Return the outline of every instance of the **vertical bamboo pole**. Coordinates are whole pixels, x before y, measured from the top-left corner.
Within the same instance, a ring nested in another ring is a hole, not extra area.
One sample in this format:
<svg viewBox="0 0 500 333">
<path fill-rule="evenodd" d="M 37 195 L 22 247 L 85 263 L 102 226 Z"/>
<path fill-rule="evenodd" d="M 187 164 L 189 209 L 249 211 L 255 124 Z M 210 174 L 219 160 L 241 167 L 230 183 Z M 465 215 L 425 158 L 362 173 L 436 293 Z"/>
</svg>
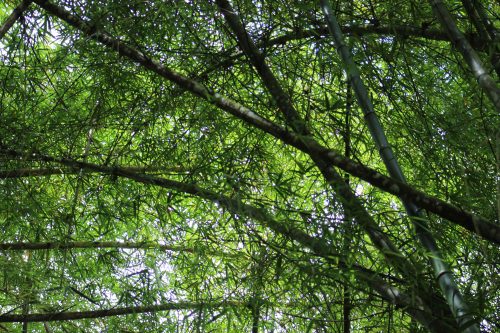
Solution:
<svg viewBox="0 0 500 333">
<path fill-rule="evenodd" d="M 376 114 L 366 88 L 361 79 L 359 70 L 353 60 L 349 50 L 344 41 L 342 32 L 335 16 L 327 0 L 320 0 L 321 5 L 331 34 L 333 35 L 338 52 L 341 58 L 351 84 L 362 109 L 372 137 L 375 142 L 381 157 L 391 177 L 403 182 L 407 182 L 390 146 L 385 135 L 383 128 Z M 459 327 L 463 332 L 472 333 L 479 332 L 479 327 L 475 322 L 456 284 L 452 273 L 442 259 L 437 245 L 429 229 L 425 219 L 419 208 L 411 202 L 403 202 L 407 212 L 411 218 L 415 227 L 417 235 L 425 249 L 429 252 L 430 261 L 434 270 L 434 273 L 444 296 L 450 308 L 458 323 Z"/>
</svg>

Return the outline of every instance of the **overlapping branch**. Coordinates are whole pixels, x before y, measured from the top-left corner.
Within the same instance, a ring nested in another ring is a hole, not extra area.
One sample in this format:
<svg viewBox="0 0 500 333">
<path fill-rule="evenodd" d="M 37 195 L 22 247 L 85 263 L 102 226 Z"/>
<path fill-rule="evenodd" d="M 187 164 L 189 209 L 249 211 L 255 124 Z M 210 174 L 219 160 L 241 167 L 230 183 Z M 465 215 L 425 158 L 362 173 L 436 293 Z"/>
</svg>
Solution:
<svg viewBox="0 0 500 333">
<path fill-rule="evenodd" d="M 334 168 L 329 167 L 320 155 L 308 153 L 312 159 L 320 170 L 325 178 L 333 188 L 338 196 L 341 203 L 350 216 L 355 217 L 356 221 L 368 235 L 375 246 L 383 255 L 387 262 L 394 266 L 404 276 L 412 276 L 413 264 L 403 256 L 387 235 L 382 232 L 377 224 L 372 217 L 366 210 L 345 181 Z M 305 124 L 297 111 L 293 105 L 289 96 L 282 88 L 281 85 L 267 64 L 264 56 L 258 49 L 244 27 L 239 16 L 227 0 L 216 0 L 217 5 L 224 16 L 230 28 L 234 33 L 240 47 L 249 59 L 261 78 L 261 80 L 268 90 L 273 98 L 278 104 L 278 108 L 285 117 L 286 123 L 300 135 L 309 135 L 308 130 L 303 124 Z"/>
<path fill-rule="evenodd" d="M 345 25 L 341 27 L 343 33 L 358 36 L 363 36 L 376 34 L 382 36 L 393 36 L 397 38 L 420 38 L 438 41 L 449 41 L 449 37 L 445 31 L 439 30 L 434 28 L 400 25 L 382 25 L 378 26 L 370 25 Z M 283 45 L 291 41 L 313 38 L 320 39 L 329 34 L 328 27 L 322 27 L 307 29 L 297 29 L 283 34 L 283 35 L 267 40 L 256 41 L 256 45 L 259 49 L 264 48 L 269 48 L 274 46 Z M 230 50 L 221 54 L 215 59 L 222 59 L 210 65 L 200 73 L 193 73 L 188 76 L 202 82 L 207 79 L 209 74 L 215 71 L 230 67 L 240 58 L 244 55 L 244 52 L 237 52 Z M 474 33 L 470 33 L 465 35 L 470 44 L 477 50 L 483 50 L 487 49 L 487 41 Z"/>
<path fill-rule="evenodd" d="M 98 30 L 81 19 L 73 15 L 64 9 L 47 1 L 38 0 L 34 1 L 50 13 L 58 17 L 109 48 L 165 78 L 227 112 L 255 127 L 310 155 L 314 158 L 321 159 L 327 165 L 337 166 L 350 174 L 366 181 L 374 186 L 399 197 L 403 200 L 412 202 L 418 206 L 449 220 L 490 241 L 500 244 L 500 226 L 492 223 L 484 218 L 456 207 L 439 199 L 434 198 L 403 183 L 395 180 L 345 157 L 335 151 L 322 146 L 309 136 L 296 134 L 262 117 L 255 112 L 236 102 L 210 90 L 200 83 L 190 79 L 162 65 L 158 62 L 149 58 L 141 52 L 112 37 L 106 33 Z"/>
<path fill-rule="evenodd" d="M 226 308 L 251 308 L 252 304 L 251 301 L 226 300 L 218 302 L 173 302 L 155 305 L 144 306 L 126 307 L 89 311 L 56 312 L 48 313 L 16 314 L 6 314 L 0 315 L 0 322 L 22 323 L 31 322 L 43 322 L 64 321 L 101 318 L 126 315 L 158 312 L 188 310 L 217 309 L 222 310 Z M 398 306 L 406 309 L 412 317 L 419 321 L 422 320 L 424 325 L 430 327 L 432 332 L 456 332 L 456 329 L 438 318 L 432 318 L 432 313 L 428 314 L 424 308 L 414 305 L 414 299 L 403 293 L 398 289 L 383 282 L 377 281 L 374 277 L 373 281 L 381 282 L 375 289 L 383 294 L 383 298 L 393 303 Z"/>
<path fill-rule="evenodd" d="M 67 167 L 90 170 L 116 176 L 127 178 L 142 183 L 163 187 L 202 198 L 213 202 L 227 209 L 234 214 L 243 215 L 260 223 L 264 226 L 292 240 L 309 249 L 315 254 L 335 263 L 341 260 L 339 254 L 331 251 L 330 246 L 321 238 L 312 237 L 292 224 L 278 221 L 263 209 L 247 204 L 236 198 L 231 198 L 202 188 L 194 184 L 188 184 L 162 178 L 139 174 L 117 167 L 100 166 L 84 162 L 72 161 L 68 159 L 58 159 L 38 154 L 29 154 L 34 158 L 48 162 L 54 162 L 59 163 Z M 356 265 L 349 265 L 359 280 L 363 281 L 385 299 L 406 309 L 410 315 L 427 327 L 438 327 L 449 326 L 445 321 L 432 319 L 432 311 L 421 299 L 408 296 L 397 288 L 388 284 L 376 273 Z M 101 317 L 111 315 L 107 310 L 93 312 L 84 312 L 53 314 L 9 315 L 0 317 L 0 321 L 36 321 L 69 320 Z M 6 249 L 14 247 L 20 248 L 26 245 L 5 244 Z M 99 241 L 80 245 L 90 247 L 99 245 Z M 32 246 L 38 248 L 51 246 L 49 242 Z M 143 307 L 150 310 L 142 312 L 159 311 L 165 311 L 158 308 Z M 129 310 L 119 310 L 125 312 L 110 312 L 116 315 L 127 314 Z M 176 309 L 167 306 L 166 310 Z M 22 157 L 23 153 L 15 156 Z M 104 243 L 100 245 L 114 245 Z M 14 155 L 11 150 L 10 156 Z"/>
<path fill-rule="evenodd" d="M 432 7 L 442 26 L 447 32 L 453 44 L 462 55 L 477 81 L 479 85 L 484 91 L 495 107 L 496 111 L 500 114 L 500 89 L 485 68 L 482 62 L 466 38 L 458 28 L 445 5 L 441 0 L 429 0 Z"/>
<path fill-rule="evenodd" d="M 0 39 L 2 39 L 5 35 L 18 19 L 22 16 L 23 12 L 27 9 L 32 2 L 32 0 L 22 0 L 20 4 L 16 7 L 6 20 L 2 26 L 0 26 Z"/>
<path fill-rule="evenodd" d="M 212 201 L 226 208 L 234 214 L 243 215 L 253 219 L 272 230 L 289 238 L 309 249 L 316 255 L 320 256 L 333 263 L 342 262 L 341 256 L 333 252 L 323 239 L 312 237 L 289 223 L 280 222 L 276 220 L 261 208 L 254 207 L 237 199 L 227 197 L 201 188 L 193 184 L 185 184 L 174 181 L 138 174 L 134 175 L 129 171 L 121 170 L 117 167 L 96 167 L 84 162 L 85 166 L 79 163 L 79 167 L 132 179 L 139 182 L 172 189 Z M 455 328 L 441 318 L 435 318 L 430 307 L 423 302 L 419 297 L 410 296 L 398 288 L 385 281 L 383 276 L 378 273 L 355 264 L 348 265 L 343 263 L 342 268 L 351 270 L 357 278 L 375 291 L 384 299 L 402 308 L 411 316 L 434 332 L 442 332 L 444 328 L 449 332 L 455 332 Z M 208 303 L 171 303 L 162 305 L 79 312 L 68 312 L 24 315 L 8 314 L 0 316 L 0 322 L 27 322 L 73 320 L 89 318 L 97 318 L 138 313 L 188 309 L 200 309 L 196 306 L 207 306 Z M 0 250 L 23 250 L 86 248 L 152 248 L 168 250 L 193 252 L 197 249 L 183 248 L 149 243 L 109 242 L 79 242 L 59 243 L 47 242 L 45 243 L 12 243 L 0 244 Z M 224 302 L 217 305 L 231 305 L 231 302 Z M 390 280 L 396 280 L 392 276 Z"/>
<path fill-rule="evenodd" d="M 62 18 L 67 22 L 81 30 L 88 36 L 97 40 L 121 54 L 164 77 L 176 83 L 181 87 L 200 97 L 256 127 L 297 148 L 310 155 L 318 165 L 324 174 L 331 172 L 333 165 L 338 166 L 343 165 L 344 170 L 349 169 L 353 172 L 357 172 L 390 193 L 396 192 L 400 197 L 404 196 L 407 190 L 411 192 L 412 197 L 408 200 L 412 202 L 416 200 L 431 201 L 437 210 L 442 210 L 442 206 L 448 204 L 414 191 L 411 187 L 404 189 L 405 184 L 401 184 L 395 181 L 342 156 L 334 151 L 320 145 L 292 121 L 287 124 L 296 130 L 299 134 L 291 132 L 287 129 L 277 125 L 245 107 L 206 88 L 201 84 L 167 68 L 135 49 L 131 48 L 120 41 L 101 31 L 47 1 L 35 1 L 53 14 Z M 6 151 L 9 155 L 41 157 L 42 161 L 59 163 L 70 170 L 85 168 L 91 172 L 101 172 L 110 175 L 124 177 L 147 184 L 172 188 L 210 200 L 240 214 L 244 214 L 255 219 L 264 218 L 264 225 L 271 229 L 292 239 L 310 249 L 316 254 L 323 256 L 328 259 L 337 254 L 329 252 L 327 244 L 285 223 L 276 221 L 264 210 L 253 207 L 237 199 L 224 197 L 219 194 L 201 188 L 194 184 L 187 184 L 142 174 L 136 170 L 128 170 L 124 168 L 100 166 L 68 159 L 58 159 L 36 153 L 19 153 L 11 151 Z M 446 206 L 445 213 L 455 219 L 457 214 L 465 218 L 461 223 L 468 226 L 468 228 L 486 238 L 493 236 L 493 242 L 499 242 L 495 235 L 500 236 L 496 225 L 478 216 L 462 211 L 455 207 L 458 211 Z M 408 307 L 414 304 L 413 300 L 406 301 L 397 297 L 404 294 L 390 286 L 385 288 L 380 284 L 371 287 L 395 304 Z M 429 310 L 422 304 L 424 316 L 418 320 L 428 326 L 433 323 L 427 322 Z M 370 285 L 374 280 L 371 275 L 361 279 Z M 295 117 L 289 112 L 295 122 L 300 117 Z M 326 178 L 331 181 L 336 181 L 336 178 Z M 488 235 L 484 236 L 484 230 L 489 231 Z"/>
</svg>

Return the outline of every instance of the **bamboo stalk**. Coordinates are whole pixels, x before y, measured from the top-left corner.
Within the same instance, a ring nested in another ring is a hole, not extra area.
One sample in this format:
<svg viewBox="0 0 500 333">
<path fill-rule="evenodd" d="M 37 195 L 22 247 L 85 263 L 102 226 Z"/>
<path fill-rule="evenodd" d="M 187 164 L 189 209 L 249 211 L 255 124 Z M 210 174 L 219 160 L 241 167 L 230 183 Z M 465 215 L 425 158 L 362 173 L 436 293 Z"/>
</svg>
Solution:
<svg viewBox="0 0 500 333">
<path fill-rule="evenodd" d="M 441 0 L 429 0 L 432 7 L 442 26 L 447 32 L 455 48 L 462 54 L 463 58 L 471 70 L 479 85 L 485 92 L 499 114 L 500 114 L 500 90 L 485 68 L 481 60 L 468 41 L 458 28 L 448 10 Z"/>
<path fill-rule="evenodd" d="M 2 39 L 5 35 L 18 19 L 22 16 L 23 12 L 27 9 L 32 2 L 32 0 L 22 0 L 20 4 L 16 7 L 6 20 L 2 26 L 0 26 L 0 39 Z"/>
<path fill-rule="evenodd" d="M 350 51 L 344 41 L 342 32 L 335 16 L 327 0 L 320 0 L 325 17 L 348 76 L 349 81 L 355 92 L 358 102 L 362 109 L 372 137 L 379 151 L 381 157 L 391 177 L 405 184 L 406 179 L 387 139 L 383 128 L 379 120 L 365 86 L 360 76 L 359 70 L 352 58 Z M 412 202 L 403 200 L 403 204 L 415 227 L 417 235 L 424 248 L 429 252 L 429 258 L 443 295 L 447 302 L 461 329 L 465 332 L 479 332 L 479 324 L 470 324 L 475 321 L 456 283 L 452 273 L 443 259 L 436 242 L 430 231 L 425 218 L 418 207 Z"/>
</svg>

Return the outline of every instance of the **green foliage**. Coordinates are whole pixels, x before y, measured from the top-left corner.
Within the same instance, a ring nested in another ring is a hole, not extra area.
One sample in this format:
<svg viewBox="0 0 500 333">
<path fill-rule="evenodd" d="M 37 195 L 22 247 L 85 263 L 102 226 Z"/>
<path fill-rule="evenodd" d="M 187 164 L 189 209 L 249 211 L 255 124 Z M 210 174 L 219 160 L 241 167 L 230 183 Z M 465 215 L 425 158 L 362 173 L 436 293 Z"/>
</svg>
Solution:
<svg viewBox="0 0 500 333">
<path fill-rule="evenodd" d="M 417 304 L 420 297 L 436 310 L 443 300 L 430 270 L 426 252 L 416 240 L 415 233 L 399 199 L 347 174 L 342 175 L 382 231 L 387 234 L 417 274 L 403 277 L 383 256 L 350 213 L 310 156 L 203 100 L 95 41 L 33 3 L 0 43 L 0 172 L 48 169 L 45 175 L 0 178 L 0 243 L 132 242 L 138 246 L 5 250 L 0 253 L 0 303 L 3 314 L 56 313 L 191 302 L 201 307 L 69 321 L 49 321 L 29 324 L 29 331 L 38 332 L 193 332 L 316 332 L 341 331 L 347 319 L 353 332 L 419 332 L 425 330 L 402 305 L 395 305 L 359 276 L 360 267 L 404 292 Z M 410 0 L 375 2 L 336 1 L 340 24 L 346 29 L 355 25 L 362 30 L 347 34 L 347 41 L 387 136 L 411 186 L 499 224 L 499 117 L 451 44 L 429 33 L 441 30 L 430 7 Z M 231 2 L 243 24 L 316 141 L 382 173 L 386 173 L 359 108 L 349 91 L 344 71 L 316 1 L 250 1 L 240 0 Z M 239 47 L 217 6 L 210 1 L 69 1 L 61 0 L 54 3 L 165 66 L 199 82 L 213 92 L 228 97 L 281 126 L 287 126 L 279 105 Z M 490 243 L 453 223 L 429 214 L 429 225 L 476 318 L 486 332 L 498 330 L 500 293 L 498 244 Z M 39 158 L 40 154 L 128 170 L 197 186 L 241 203 L 233 211 L 221 202 L 111 174 L 66 166 Z M 298 229 L 324 245 L 330 256 L 321 256 L 288 235 L 269 228 L 259 218 L 250 216 L 244 203 L 262 210 L 275 220 Z M 468 33 L 475 33 L 462 9 L 453 6 L 456 23 Z M 0 3 L 0 22 L 4 21 L 17 3 Z M 499 5 L 483 3 L 490 18 L 498 20 Z M 0 326 L 8 332 L 22 332 L 23 323 L 7 323 Z M 423 28 L 412 34 L 401 34 L 397 27 Z M 24 153 L 20 158 L 7 154 L 8 149 Z M 447 309 L 438 319 L 451 319 Z M 479 53 L 487 65 L 489 54 Z M 229 302 L 223 306 L 211 306 L 218 302 Z M 351 311 L 345 312 L 348 297 Z"/>
</svg>

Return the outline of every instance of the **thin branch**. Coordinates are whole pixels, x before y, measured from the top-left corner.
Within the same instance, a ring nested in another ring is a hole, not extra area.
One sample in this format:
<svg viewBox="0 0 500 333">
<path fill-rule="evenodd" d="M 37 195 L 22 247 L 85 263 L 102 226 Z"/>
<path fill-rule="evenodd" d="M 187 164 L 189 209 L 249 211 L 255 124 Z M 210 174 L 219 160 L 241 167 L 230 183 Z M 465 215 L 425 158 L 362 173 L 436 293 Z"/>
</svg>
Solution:
<svg viewBox="0 0 500 333">
<path fill-rule="evenodd" d="M 55 250 L 78 249 L 101 248 L 130 249 L 155 249 L 165 251 L 187 252 L 192 253 L 197 252 L 197 250 L 190 247 L 166 245 L 155 242 L 135 242 L 101 241 L 77 241 L 75 242 L 33 242 L 0 243 L 0 250 L 4 251 L 11 250 L 48 250 L 50 249 Z"/>
<path fill-rule="evenodd" d="M 80 170 L 73 168 L 19 168 L 21 169 L 7 170 L 0 171 L 0 179 L 16 178 L 31 177 L 36 177 L 56 175 L 61 175 L 78 174 Z M 159 173 L 163 174 L 168 173 L 185 173 L 189 171 L 181 167 L 157 167 L 127 166 L 123 166 L 123 168 L 131 172 L 144 173 Z M 93 172 L 88 170 L 85 172 Z"/>
<path fill-rule="evenodd" d="M 390 36 L 392 35 L 396 37 L 407 38 L 411 37 L 416 38 L 421 38 L 439 41 L 449 41 L 449 38 L 446 32 L 438 29 L 425 27 L 419 27 L 407 25 L 382 25 L 378 26 L 370 25 L 355 25 L 347 26 L 345 25 L 340 27 L 344 34 L 349 35 L 360 36 L 377 34 L 379 35 Z M 282 45 L 289 41 L 306 38 L 326 36 L 329 35 L 328 26 L 322 26 L 314 29 L 295 30 L 278 37 L 269 40 L 269 42 L 265 44 L 265 46 Z M 474 45 L 477 49 L 482 50 L 486 48 L 485 41 L 476 34 L 471 33 L 466 36 L 470 43 Z"/>
<path fill-rule="evenodd" d="M 197 310 L 207 308 L 243 307 L 248 307 L 248 303 L 237 301 L 226 301 L 222 302 L 213 302 L 199 303 L 187 302 L 169 303 L 157 305 L 130 307 L 117 308 L 102 310 L 91 311 L 71 312 L 37 313 L 24 315 L 20 314 L 8 314 L 0 315 L 0 322 L 38 322 L 61 321 L 99 318 L 132 314 L 177 310 Z"/>
<path fill-rule="evenodd" d="M 245 254 L 241 252 L 235 253 L 230 253 L 197 247 L 192 247 L 180 246 L 161 244 L 157 242 L 129 242 L 107 241 L 91 241 L 59 242 L 26 242 L 0 243 L 0 251 L 47 250 L 87 249 L 99 249 L 103 248 L 122 249 L 133 249 L 152 250 L 169 251 L 174 252 L 207 254 L 222 257 L 241 257 Z"/>
<path fill-rule="evenodd" d="M 441 30 L 425 27 L 407 26 L 403 25 L 387 26 L 383 25 L 379 26 L 369 25 L 354 25 L 352 26 L 341 26 L 342 32 L 347 35 L 361 36 L 377 34 L 383 36 L 393 36 L 403 38 L 421 38 L 430 40 L 443 41 L 449 42 L 449 38 L 446 32 Z M 284 45 L 288 42 L 296 40 L 311 38 L 319 39 L 329 34 L 327 26 L 310 29 L 298 29 L 287 32 L 280 36 L 264 41 L 255 42 L 258 48 L 267 48 L 278 45 Z M 200 73 L 194 73 L 188 76 L 199 81 L 207 80 L 209 74 L 217 70 L 228 68 L 234 64 L 236 60 L 243 56 L 244 52 L 229 52 L 227 51 L 218 55 L 215 59 L 223 59 L 211 65 Z M 470 33 L 465 36 L 473 47 L 478 50 L 487 50 L 487 42 L 474 33 Z"/>
<path fill-rule="evenodd" d="M 14 24 L 22 15 L 23 13 L 29 6 L 33 1 L 31 0 L 22 0 L 20 4 L 16 7 L 6 20 L 2 26 L 0 26 L 0 39 L 2 39 L 9 30 Z"/>
</svg>

